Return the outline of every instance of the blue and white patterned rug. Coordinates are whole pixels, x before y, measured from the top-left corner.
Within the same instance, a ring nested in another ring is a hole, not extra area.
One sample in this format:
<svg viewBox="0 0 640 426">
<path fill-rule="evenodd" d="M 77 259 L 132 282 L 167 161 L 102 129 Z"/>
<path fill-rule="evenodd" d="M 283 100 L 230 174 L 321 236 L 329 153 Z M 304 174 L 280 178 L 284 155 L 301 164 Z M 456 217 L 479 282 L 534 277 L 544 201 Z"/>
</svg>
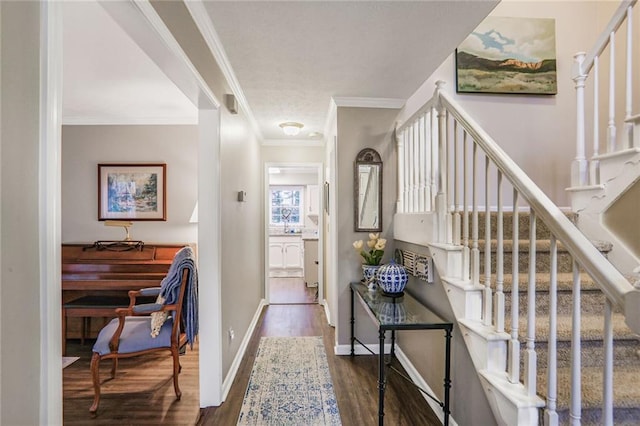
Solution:
<svg viewBox="0 0 640 426">
<path fill-rule="evenodd" d="M 238 421 L 237 425 L 341 425 L 337 403 L 329 371 L 325 349 L 321 337 L 262 337 L 259 346 Z"/>
</svg>

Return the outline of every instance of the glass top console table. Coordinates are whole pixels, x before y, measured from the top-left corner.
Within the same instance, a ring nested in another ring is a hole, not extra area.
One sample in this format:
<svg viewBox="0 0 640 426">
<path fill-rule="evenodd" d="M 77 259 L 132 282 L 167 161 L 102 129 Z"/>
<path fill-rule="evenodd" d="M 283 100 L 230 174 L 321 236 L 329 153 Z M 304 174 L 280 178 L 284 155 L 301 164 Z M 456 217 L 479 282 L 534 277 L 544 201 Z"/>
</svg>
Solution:
<svg viewBox="0 0 640 426">
<path fill-rule="evenodd" d="M 387 366 L 393 371 L 399 372 L 390 365 L 390 361 L 386 362 L 384 351 L 385 340 L 387 331 L 391 331 L 391 347 L 390 358 L 395 357 L 395 330 L 444 330 L 445 336 L 444 402 L 439 400 L 424 389 L 417 388 L 422 392 L 437 403 L 443 410 L 445 426 L 449 424 L 449 393 L 451 385 L 450 374 L 450 364 L 451 342 L 453 324 L 444 320 L 406 292 L 401 297 L 393 297 L 387 296 L 379 290 L 371 291 L 364 284 L 353 281 L 350 285 L 351 293 L 351 316 L 350 320 L 351 330 L 351 356 L 354 356 L 355 342 L 359 343 L 373 354 L 374 352 L 355 336 L 355 300 L 357 299 L 378 328 L 379 336 L 379 377 L 378 381 L 379 399 L 378 417 L 380 426 L 384 425 L 384 398 L 386 381 L 385 376 Z"/>
</svg>

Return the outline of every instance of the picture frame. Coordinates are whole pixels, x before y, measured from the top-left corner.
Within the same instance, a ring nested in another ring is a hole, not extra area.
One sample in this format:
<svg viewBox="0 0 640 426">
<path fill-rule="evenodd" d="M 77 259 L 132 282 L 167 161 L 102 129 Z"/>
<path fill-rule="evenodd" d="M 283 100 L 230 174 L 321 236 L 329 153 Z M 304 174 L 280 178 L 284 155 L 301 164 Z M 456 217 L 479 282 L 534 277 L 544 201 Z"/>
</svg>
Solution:
<svg viewBox="0 0 640 426">
<path fill-rule="evenodd" d="M 489 16 L 459 45 L 455 52 L 456 88 L 457 93 L 513 94 L 540 95 L 557 95 L 556 45 L 555 36 L 555 20 L 550 18 L 520 18 Z"/>
<path fill-rule="evenodd" d="M 162 163 L 144 164 L 98 164 L 98 220 L 166 221 L 166 164 Z"/>
</svg>

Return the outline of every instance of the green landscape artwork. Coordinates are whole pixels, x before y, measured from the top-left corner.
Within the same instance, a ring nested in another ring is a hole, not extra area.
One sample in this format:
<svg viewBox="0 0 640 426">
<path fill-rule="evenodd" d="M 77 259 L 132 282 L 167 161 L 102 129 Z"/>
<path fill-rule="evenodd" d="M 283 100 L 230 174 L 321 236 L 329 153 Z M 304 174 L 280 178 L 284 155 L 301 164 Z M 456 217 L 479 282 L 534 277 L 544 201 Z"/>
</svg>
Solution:
<svg viewBox="0 0 640 426">
<path fill-rule="evenodd" d="M 456 52 L 457 93 L 497 93 L 520 94 L 557 94 L 555 34 L 555 20 L 542 18 L 488 17 L 461 43 Z"/>
</svg>

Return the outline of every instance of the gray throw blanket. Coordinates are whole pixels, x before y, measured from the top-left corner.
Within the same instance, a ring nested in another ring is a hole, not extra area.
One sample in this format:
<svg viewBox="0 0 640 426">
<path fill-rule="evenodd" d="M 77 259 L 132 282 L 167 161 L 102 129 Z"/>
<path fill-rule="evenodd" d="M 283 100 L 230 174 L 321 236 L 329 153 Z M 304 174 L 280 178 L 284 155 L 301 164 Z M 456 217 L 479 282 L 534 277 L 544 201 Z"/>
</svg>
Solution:
<svg viewBox="0 0 640 426">
<path fill-rule="evenodd" d="M 187 280 L 181 315 L 181 319 L 185 325 L 185 332 L 187 340 L 191 348 L 198 333 L 198 279 L 194 251 L 189 247 L 184 247 L 175 254 L 174 258 L 166 277 L 162 280 L 160 294 L 165 300 L 164 304 L 173 304 L 177 303 L 179 296 L 183 270 L 186 268 L 190 271 L 188 280 Z"/>
</svg>

